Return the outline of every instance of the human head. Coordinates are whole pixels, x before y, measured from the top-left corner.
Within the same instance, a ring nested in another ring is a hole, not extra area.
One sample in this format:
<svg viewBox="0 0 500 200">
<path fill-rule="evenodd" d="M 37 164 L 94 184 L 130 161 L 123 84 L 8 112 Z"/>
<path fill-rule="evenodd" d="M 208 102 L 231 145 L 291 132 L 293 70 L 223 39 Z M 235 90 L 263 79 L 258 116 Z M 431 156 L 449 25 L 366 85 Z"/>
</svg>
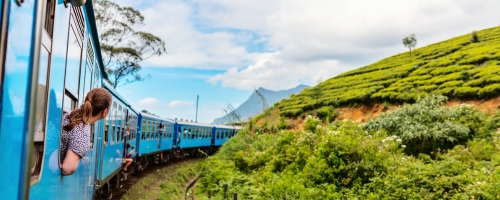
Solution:
<svg viewBox="0 0 500 200">
<path fill-rule="evenodd" d="M 101 114 L 100 118 L 98 119 L 103 119 L 109 113 L 109 109 L 111 105 L 112 99 L 111 95 L 109 91 L 103 88 L 95 88 L 88 92 L 86 97 L 84 103 L 81 108 L 83 112 L 83 116 L 82 117 L 84 122 L 88 123 L 89 122 L 91 117 L 99 116 Z"/>
<path fill-rule="evenodd" d="M 84 102 L 80 108 L 72 111 L 68 118 L 70 122 L 63 128 L 67 131 L 71 131 L 75 126 L 81 122 L 83 122 L 86 124 L 90 123 L 91 117 L 97 117 L 98 119 L 102 119 L 108 115 L 112 100 L 112 97 L 109 91 L 103 88 L 97 88 L 90 90 L 87 94 Z"/>
</svg>

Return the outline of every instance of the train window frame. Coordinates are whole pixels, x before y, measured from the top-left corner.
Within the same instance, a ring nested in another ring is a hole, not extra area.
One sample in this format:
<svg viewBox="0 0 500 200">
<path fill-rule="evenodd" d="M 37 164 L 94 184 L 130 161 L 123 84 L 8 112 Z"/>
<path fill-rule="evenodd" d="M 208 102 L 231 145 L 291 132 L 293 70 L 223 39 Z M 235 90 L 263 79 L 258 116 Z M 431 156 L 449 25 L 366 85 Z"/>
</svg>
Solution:
<svg viewBox="0 0 500 200">
<path fill-rule="evenodd" d="M 113 99 L 112 104 L 111 113 L 111 119 L 112 131 L 110 133 L 112 137 L 111 136 L 111 140 L 110 144 L 113 145 L 116 143 L 116 130 L 117 112 L 117 104 Z"/>
<path fill-rule="evenodd" d="M 48 113 L 48 105 L 51 69 L 52 47 L 52 40 L 54 23 L 53 19 L 55 8 L 55 0 L 49 0 L 44 7 L 45 11 L 44 19 L 41 37 L 41 42 L 40 46 L 35 48 L 40 48 L 40 65 L 38 73 L 38 81 L 36 91 L 37 96 L 35 97 L 37 105 L 36 104 L 35 118 L 36 120 L 33 135 L 33 141 L 32 145 L 34 145 L 32 157 L 33 163 L 31 167 L 30 182 L 31 185 L 35 184 L 40 180 L 43 167 L 44 153 L 47 129 Z M 0 78 L 2 75 L 2 69 L 0 69 Z"/>
<path fill-rule="evenodd" d="M 109 124 L 105 124 L 104 127 L 104 138 L 103 143 L 104 141 L 104 146 L 108 146 L 109 142 L 108 135 L 109 129 L 108 131 L 109 127 Z"/>
</svg>

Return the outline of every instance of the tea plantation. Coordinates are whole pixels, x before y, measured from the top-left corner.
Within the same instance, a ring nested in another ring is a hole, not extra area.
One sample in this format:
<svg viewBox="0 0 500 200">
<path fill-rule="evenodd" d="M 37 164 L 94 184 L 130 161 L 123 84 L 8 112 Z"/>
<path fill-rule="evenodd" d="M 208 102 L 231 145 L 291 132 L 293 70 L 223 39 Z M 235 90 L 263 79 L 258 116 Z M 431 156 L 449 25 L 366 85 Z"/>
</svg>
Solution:
<svg viewBox="0 0 500 200">
<path fill-rule="evenodd" d="M 308 89 L 297 95 L 292 95 L 289 99 L 285 99 L 277 105 L 280 110 L 282 116 L 291 117 L 296 117 L 308 111 L 326 106 L 340 107 L 364 104 L 388 102 L 392 103 L 415 102 L 418 97 L 430 94 L 439 94 L 458 99 L 485 99 L 497 96 L 500 91 L 500 26 L 465 35 L 417 49 L 411 52 L 404 53 L 384 59 L 375 63 L 340 75 L 325 81 L 313 88 Z M 473 38 L 475 34 L 477 39 Z"/>
</svg>

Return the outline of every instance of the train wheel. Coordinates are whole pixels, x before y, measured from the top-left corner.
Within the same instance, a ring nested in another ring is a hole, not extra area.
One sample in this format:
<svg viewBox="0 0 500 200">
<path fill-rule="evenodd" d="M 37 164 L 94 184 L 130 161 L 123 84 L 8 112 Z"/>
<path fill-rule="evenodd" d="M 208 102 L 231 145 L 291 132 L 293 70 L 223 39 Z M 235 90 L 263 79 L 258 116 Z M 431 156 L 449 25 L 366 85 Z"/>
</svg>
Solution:
<svg viewBox="0 0 500 200">
<path fill-rule="evenodd" d="M 102 189 L 101 190 L 101 198 L 104 199 L 111 199 L 112 197 L 112 192 L 111 187 L 109 183 L 106 183 Z"/>
</svg>

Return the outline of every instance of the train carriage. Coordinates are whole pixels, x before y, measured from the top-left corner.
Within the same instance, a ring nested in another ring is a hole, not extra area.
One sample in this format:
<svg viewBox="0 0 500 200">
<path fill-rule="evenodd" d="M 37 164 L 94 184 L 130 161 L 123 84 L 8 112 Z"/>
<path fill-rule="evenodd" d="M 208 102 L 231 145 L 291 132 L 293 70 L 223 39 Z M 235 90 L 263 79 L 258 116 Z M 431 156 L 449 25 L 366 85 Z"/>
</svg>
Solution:
<svg viewBox="0 0 500 200">
<path fill-rule="evenodd" d="M 103 85 L 112 95 L 113 100 L 111 106 L 108 116 L 104 119 L 103 136 L 99 141 L 99 148 L 101 153 L 98 156 L 98 160 L 96 178 L 96 189 L 100 189 L 104 186 L 119 173 L 123 164 L 123 159 L 127 153 L 126 144 L 130 144 L 131 148 L 135 149 L 137 145 L 136 139 L 139 126 L 138 121 L 139 115 L 123 97 L 119 93 L 115 91 L 113 87 L 104 82 Z M 136 153 L 132 154 L 132 158 L 136 158 Z M 128 130 L 128 136 L 127 133 L 127 128 Z"/>
<path fill-rule="evenodd" d="M 180 148 L 184 149 L 204 147 L 210 147 L 212 143 L 212 133 L 213 125 L 199 123 L 195 123 L 186 121 L 176 121 L 177 125 L 177 129 L 178 137 L 180 137 L 180 142 L 177 146 Z"/>
<path fill-rule="evenodd" d="M 74 5 L 56 0 L 38 1 L 34 0 L 14 1 L 2 1 L 1 11 L 2 15 L 1 55 L 2 77 L 2 89 L 1 142 L 7 150 L 2 156 L 5 162 L 1 166 L 10 168 L 2 171 L 6 178 L 1 181 L 7 199 L 16 199 L 27 198 L 28 191 L 31 199 L 50 199 L 56 197 L 91 199 L 94 193 L 94 179 L 97 148 L 94 145 L 95 139 L 99 137 L 101 122 L 96 122 L 91 128 L 91 148 L 81 160 L 76 172 L 70 176 L 61 176 L 59 152 L 62 119 L 65 112 L 70 112 L 83 102 L 86 93 L 92 88 L 101 87 L 101 81 L 106 75 L 103 70 L 92 5 L 91 0 L 83 5 Z M 18 151 L 9 151 L 12 144 Z M 12 169 L 21 170 L 14 173 Z"/>
<path fill-rule="evenodd" d="M 215 146 L 217 147 L 222 145 L 229 139 L 235 135 L 239 129 L 242 129 L 240 127 L 225 125 L 215 125 L 213 129 L 214 140 L 213 141 Z"/>
<path fill-rule="evenodd" d="M 161 152 L 171 149 L 173 138 L 171 137 L 167 137 L 167 133 L 173 133 L 174 122 L 171 120 L 162 118 L 158 116 L 142 112 L 140 115 L 141 131 L 138 136 L 138 154 L 140 157 L 140 159 L 136 165 L 139 170 L 145 169 L 149 164 L 153 163 L 166 162 L 169 158 L 167 152 Z"/>
</svg>

